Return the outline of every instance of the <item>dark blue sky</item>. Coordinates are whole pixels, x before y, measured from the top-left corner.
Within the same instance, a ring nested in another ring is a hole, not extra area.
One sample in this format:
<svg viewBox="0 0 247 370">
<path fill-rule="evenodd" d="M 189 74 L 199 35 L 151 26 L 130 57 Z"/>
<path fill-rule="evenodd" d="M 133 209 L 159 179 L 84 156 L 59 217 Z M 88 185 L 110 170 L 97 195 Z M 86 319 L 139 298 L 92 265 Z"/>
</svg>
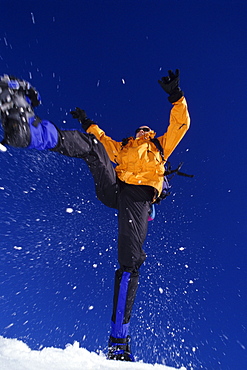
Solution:
<svg viewBox="0 0 247 370">
<path fill-rule="evenodd" d="M 30 81 L 40 91 L 43 105 L 36 110 L 39 116 L 50 120 L 63 129 L 81 128 L 67 113 L 79 105 L 116 141 L 131 134 L 141 124 L 152 126 L 159 136 L 166 130 L 171 106 L 157 82 L 170 69 L 181 68 L 181 85 L 188 102 L 191 119 L 191 128 L 170 159 L 173 166 L 184 161 L 183 171 L 195 174 L 194 179 L 174 178 L 173 194 L 158 207 L 155 221 L 149 225 L 149 232 L 144 248 L 149 258 L 141 269 L 141 279 L 131 325 L 134 354 L 146 362 L 157 362 L 197 369 L 244 369 L 247 365 L 247 342 L 246 245 L 247 225 L 246 182 L 246 110 L 247 62 L 246 1 L 66 1 L 1 1 L 0 45 L 0 74 L 12 74 Z M 22 339 L 33 349 L 43 346 L 63 346 L 76 340 L 90 350 L 105 349 L 109 332 L 114 272 L 116 261 L 117 218 L 114 210 L 106 209 L 95 197 L 93 183 L 86 165 L 80 160 L 66 158 L 54 153 L 11 149 L 1 155 L 0 194 L 0 261 L 1 265 L 0 298 L 0 335 Z M 72 214 L 65 211 L 68 207 L 73 208 Z"/>
</svg>

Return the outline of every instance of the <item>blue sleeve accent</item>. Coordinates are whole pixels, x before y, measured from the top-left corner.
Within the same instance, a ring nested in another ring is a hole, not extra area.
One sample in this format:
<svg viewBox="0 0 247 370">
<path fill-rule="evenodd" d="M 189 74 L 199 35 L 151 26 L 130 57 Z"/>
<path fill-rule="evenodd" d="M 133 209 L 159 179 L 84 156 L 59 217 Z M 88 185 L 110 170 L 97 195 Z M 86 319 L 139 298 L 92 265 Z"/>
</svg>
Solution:
<svg viewBox="0 0 247 370">
<path fill-rule="evenodd" d="M 50 121 L 44 120 L 38 123 L 37 127 L 36 127 L 32 124 L 36 118 L 32 117 L 30 122 L 29 123 L 31 135 L 31 141 L 28 147 L 28 149 L 33 149 L 33 148 L 38 150 L 51 149 L 55 147 L 57 145 L 58 141 L 58 133 L 56 128 Z"/>
</svg>

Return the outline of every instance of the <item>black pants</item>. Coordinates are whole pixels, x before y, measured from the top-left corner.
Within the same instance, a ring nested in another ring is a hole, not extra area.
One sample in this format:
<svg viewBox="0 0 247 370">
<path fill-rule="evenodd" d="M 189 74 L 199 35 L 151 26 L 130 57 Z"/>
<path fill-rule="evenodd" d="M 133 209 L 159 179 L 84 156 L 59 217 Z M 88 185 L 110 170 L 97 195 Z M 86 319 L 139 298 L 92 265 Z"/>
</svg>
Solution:
<svg viewBox="0 0 247 370">
<path fill-rule="evenodd" d="M 85 134 L 78 131 L 59 131 L 59 143 L 53 150 L 65 155 L 84 159 L 86 162 L 94 179 L 96 192 L 98 199 L 107 206 L 118 210 L 118 260 L 120 267 L 116 272 L 114 293 L 111 336 L 115 338 L 123 338 L 127 336 L 129 320 L 137 289 L 138 283 L 139 269 L 146 257 L 142 247 L 146 237 L 148 225 L 148 214 L 152 200 L 154 196 L 154 188 L 142 185 L 133 185 L 124 183 L 117 178 L 116 173 L 102 144 L 91 134 Z"/>
</svg>

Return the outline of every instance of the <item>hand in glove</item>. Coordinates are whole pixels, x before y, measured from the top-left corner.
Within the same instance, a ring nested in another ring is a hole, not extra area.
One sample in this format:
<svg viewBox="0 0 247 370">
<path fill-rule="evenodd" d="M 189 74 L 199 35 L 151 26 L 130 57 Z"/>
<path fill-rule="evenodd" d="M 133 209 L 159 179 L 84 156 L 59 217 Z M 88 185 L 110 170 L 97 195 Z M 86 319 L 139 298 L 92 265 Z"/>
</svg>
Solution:
<svg viewBox="0 0 247 370">
<path fill-rule="evenodd" d="M 85 131 L 93 124 L 95 124 L 92 120 L 88 119 L 86 114 L 85 110 L 81 109 L 77 107 L 76 106 L 76 110 L 70 112 L 73 118 L 78 120 L 82 125 L 82 127 Z"/>
<path fill-rule="evenodd" d="M 169 75 L 165 77 L 162 77 L 160 81 L 159 79 L 158 81 L 160 85 L 164 90 L 165 92 L 169 94 L 168 100 L 172 103 L 173 103 L 180 99 L 184 94 L 182 90 L 180 89 L 179 84 L 179 76 L 180 72 L 177 68 L 174 74 L 172 70 L 167 71 Z"/>
</svg>

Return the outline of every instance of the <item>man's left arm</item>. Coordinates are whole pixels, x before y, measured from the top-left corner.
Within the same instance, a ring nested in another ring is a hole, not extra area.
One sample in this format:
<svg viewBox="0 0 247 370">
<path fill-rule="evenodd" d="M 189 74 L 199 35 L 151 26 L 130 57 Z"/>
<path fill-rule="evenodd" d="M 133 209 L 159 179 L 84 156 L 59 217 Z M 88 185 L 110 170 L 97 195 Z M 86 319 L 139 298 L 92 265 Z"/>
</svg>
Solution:
<svg viewBox="0 0 247 370">
<path fill-rule="evenodd" d="M 181 97 L 177 102 L 173 103 L 173 107 L 170 114 L 170 123 L 168 127 L 167 132 L 163 136 L 158 138 L 161 144 L 164 149 L 164 154 L 166 161 L 168 158 L 182 139 L 189 128 L 190 124 L 190 118 L 185 97 Z"/>
<path fill-rule="evenodd" d="M 190 118 L 189 114 L 186 100 L 182 91 L 179 86 L 179 77 L 180 73 L 178 69 L 174 73 L 170 70 L 167 77 L 163 77 L 162 79 L 158 81 L 161 86 L 169 95 L 168 99 L 173 105 L 170 115 L 170 123 L 167 132 L 162 136 L 158 138 L 164 150 L 164 156 L 166 161 L 171 154 L 182 139 L 185 134 L 189 128 L 190 124 Z"/>
</svg>

